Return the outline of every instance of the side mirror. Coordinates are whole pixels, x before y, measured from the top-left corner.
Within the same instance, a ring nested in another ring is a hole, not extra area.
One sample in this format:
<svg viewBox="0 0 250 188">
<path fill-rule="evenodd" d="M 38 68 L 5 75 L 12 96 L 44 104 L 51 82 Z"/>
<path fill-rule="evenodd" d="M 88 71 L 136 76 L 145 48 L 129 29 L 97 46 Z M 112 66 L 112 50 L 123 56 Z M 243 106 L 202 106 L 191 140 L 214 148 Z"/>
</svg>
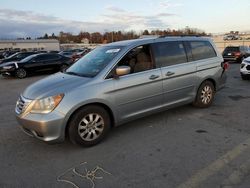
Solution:
<svg viewBox="0 0 250 188">
<path fill-rule="evenodd" d="M 121 76 L 129 74 L 131 71 L 131 67 L 127 66 L 120 66 L 116 68 L 116 74 L 117 76 Z"/>
</svg>

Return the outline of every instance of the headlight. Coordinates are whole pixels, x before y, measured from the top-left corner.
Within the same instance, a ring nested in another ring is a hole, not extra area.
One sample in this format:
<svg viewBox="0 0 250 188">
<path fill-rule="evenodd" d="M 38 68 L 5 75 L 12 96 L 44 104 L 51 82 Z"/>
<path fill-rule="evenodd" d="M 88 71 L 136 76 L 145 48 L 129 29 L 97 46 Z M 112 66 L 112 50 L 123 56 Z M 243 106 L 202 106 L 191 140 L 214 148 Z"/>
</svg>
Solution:
<svg viewBox="0 0 250 188">
<path fill-rule="evenodd" d="M 49 97 L 38 100 L 35 100 L 32 105 L 30 109 L 30 113 L 38 113 L 45 114 L 49 113 L 55 109 L 61 101 L 62 100 L 64 96 L 63 94 L 59 94 L 59 95 Z"/>
<path fill-rule="evenodd" d="M 12 69 L 14 67 L 12 66 L 4 66 L 3 69 Z"/>
</svg>

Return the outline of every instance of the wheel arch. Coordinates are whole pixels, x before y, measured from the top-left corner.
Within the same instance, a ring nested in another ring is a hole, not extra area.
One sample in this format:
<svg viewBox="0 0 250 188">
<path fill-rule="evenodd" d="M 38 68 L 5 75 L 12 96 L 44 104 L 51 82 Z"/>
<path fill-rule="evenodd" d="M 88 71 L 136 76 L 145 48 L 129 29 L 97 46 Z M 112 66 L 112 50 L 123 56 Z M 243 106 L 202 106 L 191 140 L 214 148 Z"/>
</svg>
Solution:
<svg viewBox="0 0 250 188">
<path fill-rule="evenodd" d="M 68 136 L 69 123 L 74 115 L 75 114 L 80 110 L 83 108 L 87 107 L 88 106 L 93 106 L 91 105 L 99 106 L 105 109 L 108 113 L 110 117 L 111 124 L 111 128 L 115 126 L 115 117 L 113 112 L 109 106 L 103 103 L 98 102 L 94 102 L 92 103 L 84 104 L 84 105 L 77 107 L 79 108 L 74 109 L 74 110 L 70 115 L 67 121 L 65 129 L 65 136 Z"/>
<path fill-rule="evenodd" d="M 209 77 L 205 79 L 201 82 L 200 83 L 198 89 L 197 87 L 197 92 L 195 93 L 197 93 L 200 87 L 204 82 L 209 81 L 213 84 L 213 85 L 216 93 L 217 88 L 217 84 L 215 80 L 216 79 L 214 79 L 210 77 Z"/>
</svg>

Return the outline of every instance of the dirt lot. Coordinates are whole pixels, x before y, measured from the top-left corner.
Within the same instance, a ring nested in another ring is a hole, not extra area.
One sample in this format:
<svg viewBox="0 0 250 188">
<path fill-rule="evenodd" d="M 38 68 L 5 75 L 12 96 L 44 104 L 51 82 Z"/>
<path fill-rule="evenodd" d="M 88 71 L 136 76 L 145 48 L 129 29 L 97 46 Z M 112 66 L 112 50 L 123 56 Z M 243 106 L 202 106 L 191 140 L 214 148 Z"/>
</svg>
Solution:
<svg viewBox="0 0 250 188">
<path fill-rule="evenodd" d="M 192 187 L 213 188 L 248 188 L 250 184 L 250 126 L 249 121 L 250 87 L 250 81 L 242 81 L 239 74 L 239 64 L 232 64 L 228 73 L 229 78 L 226 87 L 217 93 L 214 104 L 209 109 L 198 109 L 188 105 L 144 118 L 113 129 L 106 140 L 97 146 L 89 148 L 82 148 L 72 144 L 67 141 L 61 144 L 49 145 L 28 136 L 21 131 L 15 119 L 14 109 L 16 100 L 25 87 L 45 76 L 36 76 L 21 80 L 10 78 L 0 78 L 0 184 L 0 188 L 19 187 L 23 188 L 36 187 L 66 187 L 70 188 L 82 187 L 86 188 L 97 187 L 105 188 L 130 187 L 140 187 L 188 188 Z"/>
</svg>

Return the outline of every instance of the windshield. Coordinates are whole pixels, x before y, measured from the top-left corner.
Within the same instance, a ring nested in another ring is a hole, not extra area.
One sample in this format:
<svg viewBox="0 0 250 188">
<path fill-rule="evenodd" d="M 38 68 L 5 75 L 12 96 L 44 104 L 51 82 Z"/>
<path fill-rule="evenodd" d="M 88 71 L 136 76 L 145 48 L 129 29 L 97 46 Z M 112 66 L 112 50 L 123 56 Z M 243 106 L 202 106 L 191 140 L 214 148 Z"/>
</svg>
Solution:
<svg viewBox="0 0 250 188">
<path fill-rule="evenodd" d="M 93 77 L 95 76 L 106 67 L 111 60 L 116 56 L 121 49 L 121 47 L 108 46 L 104 47 L 99 47 L 89 53 L 79 60 L 69 68 L 67 70 L 65 73 L 68 74 L 72 74 L 81 76 L 86 77 Z"/>
<path fill-rule="evenodd" d="M 27 62 L 33 58 L 37 56 L 37 54 L 33 54 L 35 55 L 31 55 L 25 58 L 20 61 L 22 63 Z"/>
<path fill-rule="evenodd" d="M 11 59 L 19 54 L 18 52 L 16 53 L 15 53 L 6 58 L 7 59 Z"/>
<path fill-rule="evenodd" d="M 225 50 L 226 53 L 231 52 L 236 52 L 240 51 L 239 48 L 240 47 L 227 47 Z"/>
</svg>

